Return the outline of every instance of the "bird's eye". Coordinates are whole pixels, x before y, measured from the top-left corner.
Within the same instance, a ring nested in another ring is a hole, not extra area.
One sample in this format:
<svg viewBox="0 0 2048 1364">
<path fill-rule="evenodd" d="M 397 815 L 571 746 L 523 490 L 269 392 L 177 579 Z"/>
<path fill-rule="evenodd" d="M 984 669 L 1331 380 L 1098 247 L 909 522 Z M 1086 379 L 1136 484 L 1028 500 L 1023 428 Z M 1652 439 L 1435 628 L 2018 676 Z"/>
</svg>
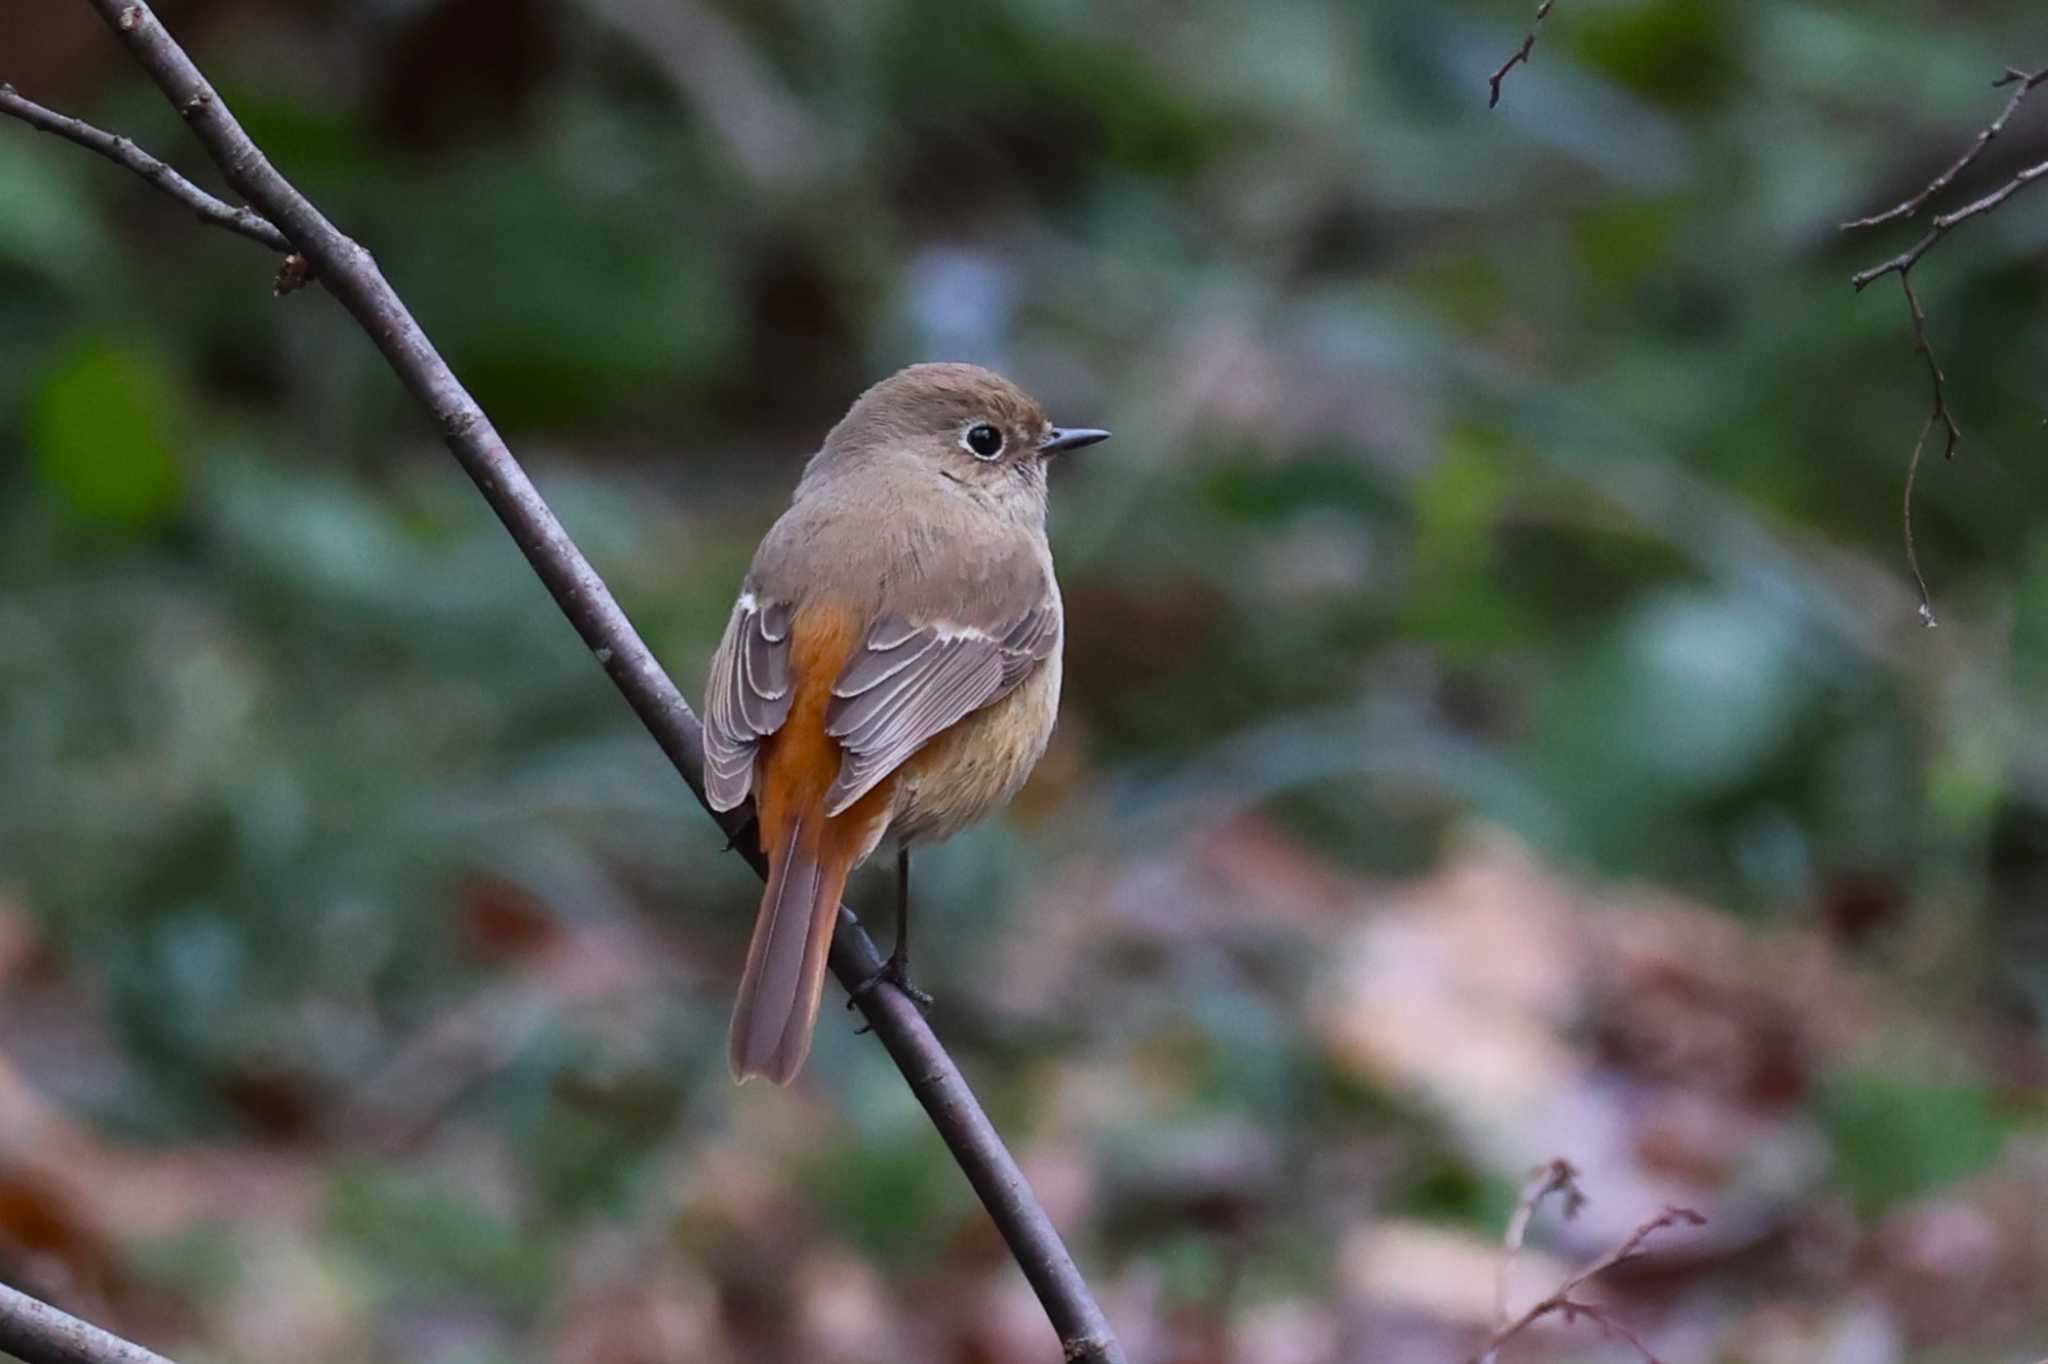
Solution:
<svg viewBox="0 0 2048 1364">
<path fill-rule="evenodd" d="M 962 445 L 978 459 L 993 460 L 1001 454 L 1004 442 L 1002 434 L 998 429 L 988 423 L 977 423 L 966 430 L 962 437 Z"/>
</svg>

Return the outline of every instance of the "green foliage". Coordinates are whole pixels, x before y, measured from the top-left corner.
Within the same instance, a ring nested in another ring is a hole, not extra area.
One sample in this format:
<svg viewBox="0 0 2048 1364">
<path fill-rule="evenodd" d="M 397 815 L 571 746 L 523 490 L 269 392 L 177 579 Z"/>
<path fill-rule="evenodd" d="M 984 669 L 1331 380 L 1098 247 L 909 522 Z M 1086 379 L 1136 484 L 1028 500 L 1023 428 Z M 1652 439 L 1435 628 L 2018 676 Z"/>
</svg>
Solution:
<svg viewBox="0 0 2048 1364">
<path fill-rule="evenodd" d="M 1981 1087 L 1927 1084 L 1878 1071 L 1861 1071 L 1836 1077 L 1823 1108 L 1834 1158 L 1832 1181 L 1865 1212 L 1880 1212 L 1896 1204 L 1940 1190 L 1988 1167 L 2000 1154 L 2012 1130 L 2012 1121 L 1998 1110 Z"/>
<path fill-rule="evenodd" d="M 1102 168 L 1170 179 L 1191 177 L 1228 145 L 1230 125 L 1222 116 L 1158 75 L 1118 44 L 1065 27 L 1027 6 L 1007 2 L 963 7 L 934 0 L 915 0 L 894 7 L 894 20 L 880 35 L 885 91 L 893 103 L 946 139 L 960 138 L 960 124 L 981 129 L 994 144 L 1035 160 L 1084 158 Z"/>
<path fill-rule="evenodd" d="M 1409 628 L 1417 637 L 1430 639 L 1460 653 L 1498 645 L 1518 632 L 1521 624 L 1510 597 L 1502 592 L 1495 576 L 1495 556 L 1506 503 L 1516 484 L 1496 433 L 1467 427 L 1448 434 L 1444 459 L 1414 491 L 1415 599 L 1410 608 Z"/>
<path fill-rule="evenodd" d="M 184 487 L 180 436 L 184 415 L 178 389 L 165 368 L 142 353 L 95 342 L 82 347 L 51 369 L 34 398 L 27 427 L 39 485 L 70 516 L 92 529 L 130 534 L 158 528 L 179 510 Z"/>
<path fill-rule="evenodd" d="M 365 1168 L 338 1173 L 333 1184 L 328 1215 L 338 1240 L 378 1274 L 387 1293 L 427 1303 L 446 1293 L 473 1293 L 504 1307 L 533 1310 L 554 1266 L 547 1244 L 504 1215 L 442 1185 L 432 1185 L 395 1173 Z"/>
<path fill-rule="evenodd" d="M 1688 801 L 1722 796 L 1759 774 L 1811 705 L 1817 678 L 1785 621 L 1752 599 L 1674 592 L 1633 609 L 1562 683 L 1545 707 L 1539 756 L 1551 789 L 1577 809 L 1576 825 L 1608 858 L 1633 858 L 1659 815 Z"/>
<path fill-rule="evenodd" d="M 855 1139 L 843 1142 L 810 1164 L 803 1181 L 811 1197 L 826 1213 L 836 1233 L 878 1261 L 925 1265 L 944 1248 L 933 1232 L 969 1214 L 956 1170 L 933 1158 L 936 1140 L 930 1132 L 900 1131 L 889 1141 Z"/>
<path fill-rule="evenodd" d="M 1685 219 L 1683 206 L 1664 199 L 1598 204 L 1578 216 L 1572 224 L 1572 243 L 1575 263 L 1596 291 L 1626 297 L 1651 271 L 1670 262 L 1675 236 Z"/>
<path fill-rule="evenodd" d="M 392 264 L 409 282 L 409 301 L 447 349 L 482 402 L 510 429 L 591 419 L 650 383 L 701 385 L 730 361 L 742 335 L 731 282 L 739 262 L 729 259 L 706 216 L 665 195 L 628 199 L 590 187 L 586 193 L 574 169 L 543 177 L 522 160 L 476 160 L 457 175 L 424 179 L 415 192 L 433 197 L 441 209 L 424 220 L 406 220 L 392 250 Z M 470 269 L 477 242 L 492 242 L 493 270 L 505 284 L 487 287 Z"/>
<path fill-rule="evenodd" d="M 1494 1173 L 1447 1157 L 1411 1171 L 1388 1203 L 1391 1213 L 1468 1226 L 1483 1233 L 1504 1227 L 1517 1205 L 1521 1192 L 1514 1182 Z"/>
<path fill-rule="evenodd" d="M 107 262 L 113 246 L 85 186 L 87 167 L 40 154 L 30 143 L 16 137 L 0 141 L 0 262 L 25 270 L 45 272 L 60 279 L 76 281 Z"/>
<path fill-rule="evenodd" d="M 643 1165 L 673 1129 L 682 1092 L 673 1075 L 649 1068 L 567 1070 L 558 1076 L 530 1140 L 528 1155 L 541 1197 L 557 1215 L 571 1218 L 591 1212 L 620 1212 L 638 1184 Z"/>
<path fill-rule="evenodd" d="M 1368 521 L 1386 520 L 1397 508 L 1389 489 L 1372 472 L 1339 450 L 1308 455 L 1277 467 L 1252 460 L 1218 462 L 1204 478 L 1197 491 L 1207 509 L 1223 521 L 1270 527 L 1284 526 L 1294 515 L 1335 510 Z"/>
<path fill-rule="evenodd" d="M 186 35 L 271 156 L 369 245 L 691 696 L 748 558 L 822 434 L 864 383 L 915 358 L 988 360 L 1115 440 L 1057 468 L 1051 525 L 1069 613 L 1063 721 L 1041 776 L 1003 825 L 919 856 L 920 976 L 968 1070 L 1117 1285 L 1237 1347 L 1237 1283 L 1289 1305 L 1341 1303 L 1345 1238 L 1384 1212 L 1496 1236 L 1519 1180 L 1317 1032 L 1335 961 L 1481 828 L 1518 833 L 1568 878 L 1721 905 L 1879 977 L 1873 1008 L 1981 1045 L 1982 1090 L 1860 1070 L 1782 1099 L 1788 1124 L 1818 1122 L 1865 1231 L 1904 1201 L 1961 1187 L 2039 1125 L 1990 1102 L 2039 1044 L 2048 952 L 2039 924 L 2048 580 L 2042 534 L 2040 204 L 1951 237 L 1917 277 L 1969 443 L 1920 469 L 1914 525 L 1945 628 L 1920 631 L 1900 553 L 1900 483 L 1927 389 L 1896 288 L 1851 294 L 1844 277 L 1924 231 L 1838 232 L 1949 160 L 1996 110 L 2035 9 L 1561 0 L 1491 114 L 1484 78 L 1521 40 L 1534 0 L 1394 0 L 1374 6 L 794 0 L 691 6 L 737 45 L 709 63 L 591 7 L 427 1 L 326 13 L 272 5 Z M 648 1312 L 693 1343 L 755 1313 L 782 1330 L 797 1276 L 745 1269 L 854 1254 L 881 1267 L 877 1316 L 936 1292 L 978 1303 L 990 1265 L 966 1188 L 884 1060 L 826 1004 L 811 1091 L 733 1099 L 718 1036 L 758 885 L 721 845 L 369 345 L 320 291 L 269 299 L 274 263 L 80 152 L 7 125 L 0 148 L 0 1064 L 153 1155 L 220 1142 L 331 1180 L 315 1249 L 396 1309 L 335 1357 L 577 1353 L 579 1326 L 646 1292 L 607 1257 L 684 1285 Z M 172 112 L 113 60 L 77 66 L 7 77 L 134 133 L 215 187 Z M 201 1299 L 232 1291 L 240 1225 L 142 1239 L 141 1275 Z M 1257 1192 L 1175 1199 L 1171 1142 L 1224 1133 L 1272 1157 Z M 445 1297 L 474 1313 L 459 1349 L 400 1324 Z M 2039 158 L 2042 92 L 1979 169 Z M 734 141 L 773 123 L 807 153 L 765 173 Z M 395 1150 L 332 1173 L 365 1129 Z M 885 908 L 888 876 L 862 872 L 854 901 Z M 726 1355 L 781 1357 L 742 1330 Z"/>
<path fill-rule="evenodd" d="M 1738 76 L 1736 49 L 1744 34 L 1741 7 L 1712 0 L 1656 0 L 1646 4 L 1587 5 L 1567 23 L 1556 25 L 1569 45 L 1587 64 L 1654 102 L 1702 108 L 1730 97 Z"/>
</svg>

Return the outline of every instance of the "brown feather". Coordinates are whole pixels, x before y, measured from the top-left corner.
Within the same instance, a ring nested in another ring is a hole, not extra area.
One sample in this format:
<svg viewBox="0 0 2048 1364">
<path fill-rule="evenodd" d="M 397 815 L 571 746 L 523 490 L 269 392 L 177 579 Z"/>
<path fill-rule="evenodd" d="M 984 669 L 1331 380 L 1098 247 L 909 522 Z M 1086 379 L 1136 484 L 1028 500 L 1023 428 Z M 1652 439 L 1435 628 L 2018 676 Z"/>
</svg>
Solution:
<svg viewBox="0 0 2048 1364">
<path fill-rule="evenodd" d="M 787 1085 L 807 1057 L 822 994 L 823 979 L 838 907 L 848 876 L 873 848 L 886 826 L 895 783 L 886 780 L 843 813 L 829 818 L 824 814 L 825 794 L 840 769 L 840 747 L 824 729 L 832 682 L 862 635 L 862 623 L 847 612 L 815 606 L 798 613 L 793 623 L 790 672 L 796 690 L 786 722 L 762 743 L 755 788 L 762 846 L 770 861 L 770 873 L 750 945 L 729 1035 L 729 1062 L 736 1080 L 758 1074 Z"/>
</svg>

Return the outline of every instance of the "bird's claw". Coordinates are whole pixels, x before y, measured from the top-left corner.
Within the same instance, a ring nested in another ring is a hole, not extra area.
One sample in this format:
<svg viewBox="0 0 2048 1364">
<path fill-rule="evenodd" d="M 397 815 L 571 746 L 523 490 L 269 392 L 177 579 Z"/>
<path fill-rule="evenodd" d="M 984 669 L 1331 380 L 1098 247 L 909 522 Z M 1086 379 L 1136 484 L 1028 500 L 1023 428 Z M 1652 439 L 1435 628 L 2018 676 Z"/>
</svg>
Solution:
<svg viewBox="0 0 2048 1364">
<path fill-rule="evenodd" d="M 932 995 L 916 987 L 909 979 L 907 958 L 892 952 L 879 970 L 849 990 L 846 1006 L 849 1010 L 857 1007 L 860 999 L 885 982 L 896 987 L 916 1006 L 921 1014 L 928 1014 L 934 1002 Z M 856 1031 L 856 1036 L 870 1031 L 872 1026 L 864 1022 Z"/>
</svg>

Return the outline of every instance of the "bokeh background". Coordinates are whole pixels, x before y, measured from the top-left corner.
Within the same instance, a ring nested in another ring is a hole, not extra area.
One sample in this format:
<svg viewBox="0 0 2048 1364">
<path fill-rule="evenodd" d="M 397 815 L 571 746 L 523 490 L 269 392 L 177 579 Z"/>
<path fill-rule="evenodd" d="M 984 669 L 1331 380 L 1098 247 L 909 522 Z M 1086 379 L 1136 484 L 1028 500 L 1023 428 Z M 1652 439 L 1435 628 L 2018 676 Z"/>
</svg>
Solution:
<svg viewBox="0 0 2048 1364">
<path fill-rule="evenodd" d="M 291 5 L 166 0 L 161 9 L 276 161 L 379 258 L 691 695 L 750 553 L 824 429 L 866 383 L 915 358 L 982 360 L 1117 438 L 1057 472 L 1054 538 L 1070 609 L 1068 696 L 1056 745 L 1009 817 L 922 857 L 920 968 L 935 1014 L 1145 1364 L 1464 1359 L 1487 1333 L 1503 1224 L 1531 1165 L 1569 1157 L 1592 1200 L 1578 1220 L 1539 1216 L 1513 1289 L 1524 1304 L 1669 1201 L 1708 1214 L 1599 1292 L 1666 1361 L 2032 1360 L 2047 1352 L 2048 574 L 2044 271 L 2048 207 L 2023 197 L 1947 239 L 1917 273 L 1967 444 L 1921 470 L 1915 526 L 1942 627 L 1922 629 L 1901 548 L 1901 483 L 1928 396 L 1898 289 L 1845 284 L 1920 229 L 1844 239 L 1835 226 L 1922 185 L 1997 112 L 2001 69 L 2046 63 L 2036 7 L 2017 0 L 1563 0 L 1490 114 L 1485 77 L 1521 40 L 1529 5 L 881 0 L 409 0 Z M 727 1081 L 722 1029 L 756 894 L 364 339 L 317 289 L 273 301 L 271 261 L 79 149 L 0 125 L 0 1275 L 190 1360 L 1050 1360 L 1053 1338 L 899 1077 L 831 998 L 810 1069 L 790 1093 Z M 43 2 L 0 12 L 0 77 L 219 181 L 85 5 Z M 1958 184 L 1952 204 L 2048 154 L 2046 96 Z M 1628 1358 L 1584 1322 L 1534 1331 L 1509 1357 Z"/>
</svg>

